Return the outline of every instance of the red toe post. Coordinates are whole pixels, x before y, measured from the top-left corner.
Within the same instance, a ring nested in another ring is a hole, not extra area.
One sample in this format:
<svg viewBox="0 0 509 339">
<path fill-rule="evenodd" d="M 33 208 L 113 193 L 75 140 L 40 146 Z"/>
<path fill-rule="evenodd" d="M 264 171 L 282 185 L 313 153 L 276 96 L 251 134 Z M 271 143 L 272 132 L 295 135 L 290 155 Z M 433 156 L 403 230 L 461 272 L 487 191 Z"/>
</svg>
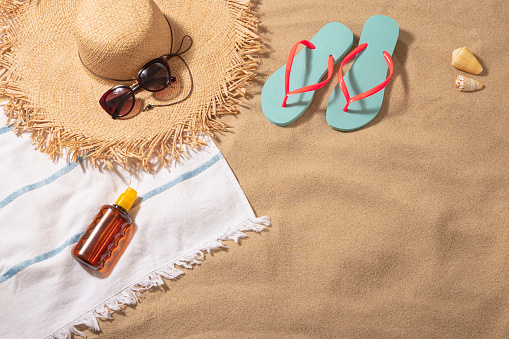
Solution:
<svg viewBox="0 0 509 339">
<path fill-rule="evenodd" d="M 328 63 L 328 75 L 327 79 L 319 83 L 311 85 L 306 86 L 289 92 L 289 86 L 291 69 L 298 45 L 302 44 L 311 49 L 315 49 L 315 46 L 311 42 L 306 40 L 302 40 L 297 43 L 293 46 L 291 50 L 286 64 L 285 73 L 285 96 L 283 102 L 282 107 L 286 107 L 287 100 L 289 95 L 291 95 L 316 90 L 324 86 L 331 78 L 333 74 L 334 63 L 334 59 L 332 55 L 329 56 Z"/>
<path fill-rule="evenodd" d="M 363 99 L 372 95 L 378 92 L 384 88 L 388 84 L 392 77 L 393 73 L 393 62 L 389 53 L 384 50 L 383 55 L 389 67 L 390 73 L 386 80 L 380 84 L 369 90 L 350 98 L 349 93 L 343 78 L 342 71 L 343 66 L 354 57 L 368 46 L 368 43 L 363 43 L 350 52 L 345 58 L 342 62 L 340 68 L 338 72 L 338 79 L 339 85 L 344 95 L 346 100 L 346 104 L 343 109 L 344 112 L 348 112 L 347 111 L 349 104 L 355 101 Z"/>
</svg>

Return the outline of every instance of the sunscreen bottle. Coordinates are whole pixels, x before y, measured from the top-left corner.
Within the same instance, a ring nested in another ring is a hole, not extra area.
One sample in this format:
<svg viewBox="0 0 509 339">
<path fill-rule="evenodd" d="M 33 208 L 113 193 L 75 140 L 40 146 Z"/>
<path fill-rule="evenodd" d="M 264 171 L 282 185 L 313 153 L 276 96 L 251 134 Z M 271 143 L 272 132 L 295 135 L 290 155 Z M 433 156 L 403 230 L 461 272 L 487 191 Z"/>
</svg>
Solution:
<svg viewBox="0 0 509 339">
<path fill-rule="evenodd" d="M 106 205 L 102 206 L 99 212 L 95 217 L 72 251 L 72 256 L 79 262 L 85 266 L 93 270 L 100 270 L 111 255 L 114 248 L 117 247 L 120 240 L 125 235 L 125 231 L 132 225 L 132 221 L 128 214 L 137 196 L 137 192 L 133 189 L 129 187 L 117 200 L 114 205 Z"/>
</svg>

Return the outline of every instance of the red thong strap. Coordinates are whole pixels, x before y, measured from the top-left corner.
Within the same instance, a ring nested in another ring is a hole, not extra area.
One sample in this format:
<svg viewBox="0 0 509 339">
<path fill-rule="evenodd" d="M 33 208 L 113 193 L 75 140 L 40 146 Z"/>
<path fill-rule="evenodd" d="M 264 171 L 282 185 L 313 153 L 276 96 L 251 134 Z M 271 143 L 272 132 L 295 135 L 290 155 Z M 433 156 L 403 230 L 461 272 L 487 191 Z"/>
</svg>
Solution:
<svg viewBox="0 0 509 339">
<path fill-rule="evenodd" d="M 311 42 L 306 40 L 298 41 L 291 49 L 286 65 L 285 72 L 285 96 L 283 102 L 282 107 L 286 107 L 287 101 L 289 95 L 312 91 L 316 90 L 324 86 L 331 78 L 333 74 L 334 63 L 334 59 L 332 55 L 329 56 L 328 63 L 328 78 L 320 83 L 315 84 L 306 86 L 289 92 L 289 86 L 291 69 L 298 45 L 302 44 L 311 49 L 315 49 L 315 46 Z"/>
<path fill-rule="evenodd" d="M 340 68 L 338 72 L 338 79 L 339 85 L 346 99 L 346 104 L 343 109 L 344 112 L 348 112 L 347 111 L 349 104 L 355 101 L 363 99 L 372 95 L 378 92 L 384 88 L 388 84 L 392 77 L 393 73 L 393 62 L 391 58 L 390 54 L 385 51 L 384 50 L 383 55 L 389 67 L 390 73 L 386 80 L 380 84 L 371 89 L 367 91 L 350 98 L 350 96 L 342 75 L 342 69 L 345 64 L 369 45 L 367 43 L 363 43 L 350 52 L 345 58 L 342 62 Z"/>
</svg>

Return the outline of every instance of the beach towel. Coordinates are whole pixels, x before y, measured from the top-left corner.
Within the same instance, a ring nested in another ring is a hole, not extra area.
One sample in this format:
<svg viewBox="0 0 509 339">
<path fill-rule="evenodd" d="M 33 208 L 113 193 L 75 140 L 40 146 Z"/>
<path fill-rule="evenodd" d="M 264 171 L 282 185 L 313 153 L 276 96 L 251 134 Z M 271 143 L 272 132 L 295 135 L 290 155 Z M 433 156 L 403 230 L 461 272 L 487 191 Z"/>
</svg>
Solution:
<svg viewBox="0 0 509 339">
<path fill-rule="evenodd" d="M 195 149 L 186 149 L 186 158 L 168 168 L 161 168 L 156 173 L 132 172 L 117 168 L 113 171 L 95 168 L 85 161 L 69 164 L 64 158 L 55 163 L 34 148 L 28 136 L 16 137 L 10 125 L 0 129 L 0 338 L 69 338 L 71 333 L 85 335 L 75 327 L 99 330 L 98 318 L 109 318 L 124 305 L 136 303 L 142 291 L 165 283 L 163 279 L 173 279 L 183 274 L 182 267 L 189 268 L 201 262 L 207 252 L 226 246 L 223 241 L 240 239 L 246 237 L 245 231 L 261 232 L 271 223 L 268 217 L 256 218 L 247 199 L 223 156 L 210 138 L 204 138 L 208 145 Z M 135 223 L 124 240 L 121 254 L 107 272 L 88 270 L 71 257 L 72 248 L 102 206 L 114 203 L 117 197 L 129 186 L 138 191 L 138 197 L 129 214 Z M 3 114 L 0 123 L 5 126 Z"/>
</svg>

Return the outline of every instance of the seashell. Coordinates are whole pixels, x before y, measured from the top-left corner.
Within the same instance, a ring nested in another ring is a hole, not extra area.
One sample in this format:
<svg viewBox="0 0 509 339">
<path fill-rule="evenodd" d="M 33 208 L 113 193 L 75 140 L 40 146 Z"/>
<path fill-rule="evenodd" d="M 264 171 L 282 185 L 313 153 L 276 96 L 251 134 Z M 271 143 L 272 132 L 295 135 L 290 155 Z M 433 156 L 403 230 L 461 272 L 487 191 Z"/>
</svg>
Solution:
<svg viewBox="0 0 509 339">
<path fill-rule="evenodd" d="M 475 57 L 466 47 L 462 47 L 457 49 L 453 51 L 452 56 L 452 66 L 466 72 L 473 74 L 479 74 L 483 69 L 479 62 Z"/>
<path fill-rule="evenodd" d="M 461 91 L 473 91 L 482 89 L 485 85 L 479 81 L 472 79 L 462 75 L 459 75 L 456 80 L 456 87 Z"/>
</svg>

